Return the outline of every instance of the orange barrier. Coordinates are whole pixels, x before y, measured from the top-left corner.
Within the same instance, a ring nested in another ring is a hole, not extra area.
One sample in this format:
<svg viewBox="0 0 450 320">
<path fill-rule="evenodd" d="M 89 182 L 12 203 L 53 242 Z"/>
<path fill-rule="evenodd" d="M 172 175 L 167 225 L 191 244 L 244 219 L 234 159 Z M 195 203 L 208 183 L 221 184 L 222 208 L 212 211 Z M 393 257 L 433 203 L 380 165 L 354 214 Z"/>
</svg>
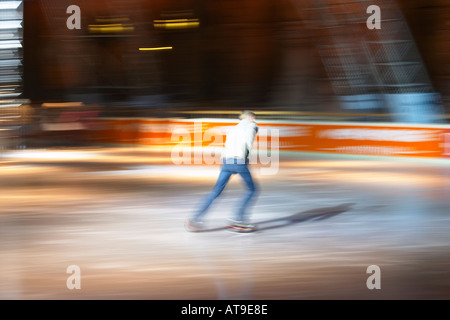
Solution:
<svg viewBox="0 0 450 320">
<path fill-rule="evenodd" d="M 264 144 L 267 140 L 267 148 L 277 148 L 281 151 L 310 152 L 342 154 L 409 157 L 446 158 L 450 156 L 450 126 L 444 125 L 438 125 L 382 124 L 291 122 L 283 121 L 275 122 L 263 120 L 257 122 L 260 128 L 257 140 L 257 149 L 266 148 Z M 204 147 L 222 147 L 225 140 L 225 131 L 227 127 L 235 125 L 237 121 L 227 119 L 98 119 L 101 123 L 100 128 L 97 132 L 97 140 L 105 143 L 171 147 L 177 146 Z"/>
</svg>

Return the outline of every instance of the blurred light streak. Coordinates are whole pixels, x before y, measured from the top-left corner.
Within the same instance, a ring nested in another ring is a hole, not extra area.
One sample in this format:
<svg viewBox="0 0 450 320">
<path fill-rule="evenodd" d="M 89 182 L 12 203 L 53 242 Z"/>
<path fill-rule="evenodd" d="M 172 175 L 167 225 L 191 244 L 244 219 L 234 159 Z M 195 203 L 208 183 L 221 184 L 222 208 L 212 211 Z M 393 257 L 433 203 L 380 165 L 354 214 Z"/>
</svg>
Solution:
<svg viewBox="0 0 450 320">
<path fill-rule="evenodd" d="M 113 33 L 120 32 L 118 33 L 125 32 L 134 31 L 134 27 L 132 26 L 121 24 L 105 24 L 103 25 L 89 25 L 89 31 L 91 32 L 106 33 Z"/>
<path fill-rule="evenodd" d="M 21 106 L 22 104 L 11 103 L 8 101 L 9 102 L 4 101 L 0 101 L 2 104 L 0 104 L 0 108 L 17 108 Z M 8 104 L 3 104 L 4 103 L 10 103 Z"/>
<path fill-rule="evenodd" d="M 16 40 L 2 40 L 4 41 L 0 41 L 0 49 L 12 49 L 21 48 L 22 46 L 20 41 Z"/>
<path fill-rule="evenodd" d="M 62 103 L 43 103 L 42 106 L 44 108 L 52 108 L 69 107 L 67 108 L 74 107 L 80 107 L 84 106 L 84 103 L 80 102 L 66 102 Z"/>
<path fill-rule="evenodd" d="M 23 151 L 13 152 L 9 154 L 10 157 L 22 159 L 35 160 L 40 159 L 63 160 L 72 160 L 91 159 L 95 158 L 96 154 L 91 152 L 67 151 L 68 150 L 62 151 L 57 151 L 35 150 L 33 151 L 29 150 L 27 151 Z"/>
<path fill-rule="evenodd" d="M 170 155 L 166 156 L 157 156 L 153 155 L 145 156 L 132 156 L 116 154 L 110 154 L 109 150 L 103 151 L 100 149 L 96 151 L 73 151 L 67 150 L 55 151 L 45 150 L 29 150 L 12 152 L 8 153 L 8 158 L 15 159 L 19 159 L 36 162 L 40 160 L 50 163 L 53 161 L 61 162 L 62 160 L 71 161 L 84 161 L 89 162 L 93 160 L 107 164 L 110 163 L 125 163 L 129 164 L 144 163 L 169 163 L 171 159 Z M 119 152 L 117 149 L 115 152 Z"/>
<path fill-rule="evenodd" d="M 399 163 L 381 160 L 365 161 L 354 161 L 350 160 L 340 161 L 321 161 L 289 161 L 281 164 L 281 167 L 291 172 L 291 178 L 300 181 L 307 179 L 322 180 L 330 182 L 331 181 L 348 184 L 362 184 L 371 186 L 396 185 L 405 185 L 405 183 L 411 186 L 438 186 L 446 183 L 445 179 L 434 174 L 428 174 L 423 172 L 415 173 L 409 171 L 417 167 L 417 163 L 412 163 L 410 168 L 407 163 L 401 162 L 401 166 L 408 170 L 408 172 L 399 172 Z M 374 168 L 376 171 L 368 173 L 367 168 Z M 315 170 L 313 169 L 323 168 L 326 170 Z"/>
<path fill-rule="evenodd" d="M 156 165 L 145 165 L 147 166 L 128 167 L 124 170 L 102 171 L 90 172 L 89 174 L 97 175 L 136 176 L 144 178 L 147 177 L 167 179 L 190 179 L 195 178 L 195 180 L 217 180 L 217 168 L 213 167 L 194 166 Z"/>
<path fill-rule="evenodd" d="M 171 20 L 154 20 L 154 27 L 158 29 L 178 29 L 195 28 L 199 27 L 200 24 L 198 19 L 173 19 Z"/>
<path fill-rule="evenodd" d="M 149 48 L 139 48 L 139 51 L 154 51 L 167 50 L 171 50 L 174 48 L 172 47 L 153 47 Z"/>
<path fill-rule="evenodd" d="M 13 10 L 17 9 L 22 2 L 23 1 L 0 1 L 0 10 Z"/>
<path fill-rule="evenodd" d="M 394 185 L 403 186 L 406 184 L 411 187 L 416 186 L 437 186 L 446 185 L 446 180 L 434 175 L 429 175 L 422 173 L 415 174 L 413 173 L 393 173 L 392 171 L 367 173 L 367 170 L 363 172 L 326 172 L 317 175 L 322 179 L 329 181 L 344 182 L 346 183 L 367 185 L 372 187 L 377 186 L 383 186 L 387 185 L 394 186 Z"/>
<path fill-rule="evenodd" d="M 0 21 L 0 29 L 21 29 L 22 27 L 22 20 L 8 20 L 4 21 Z"/>
</svg>

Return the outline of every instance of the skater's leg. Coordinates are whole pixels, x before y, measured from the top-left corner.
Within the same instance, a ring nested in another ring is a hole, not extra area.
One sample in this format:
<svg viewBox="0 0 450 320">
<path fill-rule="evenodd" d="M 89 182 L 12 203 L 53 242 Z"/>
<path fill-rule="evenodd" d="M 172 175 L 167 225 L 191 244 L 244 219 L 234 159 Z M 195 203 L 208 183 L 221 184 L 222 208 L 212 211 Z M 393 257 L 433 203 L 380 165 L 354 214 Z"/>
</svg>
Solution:
<svg viewBox="0 0 450 320">
<path fill-rule="evenodd" d="M 239 174 L 243 179 L 247 188 L 246 192 L 242 198 L 241 203 L 236 215 L 236 220 L 242 222 L 246 222 L 247 211 L 251 201 L 253 200 L 257 193 L 257 187 L 252 178 L 250 171 L 248 169 L 247 165 L 244 165 L 240 171 L 239 169 Z"/>
<path fill-rule="evenodd" d="M 228 171 L 223 167 L 220 173 L 216 183 L 212 190 L 203 200 L 196 215 L 194 217 L 194 221 L 201 221 L 203 217 L 215 199 L 221 194 L 228 182 L 233 172 Z"/>
</svg>

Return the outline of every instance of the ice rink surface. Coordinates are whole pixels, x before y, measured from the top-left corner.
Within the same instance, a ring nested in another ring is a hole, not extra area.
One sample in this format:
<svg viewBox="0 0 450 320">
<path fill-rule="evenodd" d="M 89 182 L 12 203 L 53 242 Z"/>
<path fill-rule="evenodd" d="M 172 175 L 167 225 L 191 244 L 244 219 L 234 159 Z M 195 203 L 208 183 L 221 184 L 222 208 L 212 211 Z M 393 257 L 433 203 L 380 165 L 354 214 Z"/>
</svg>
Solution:
<svg viewBox="0 0 450 320">
<path fill-rule="evenodd" d="M 233 213 L 243 187 L 239 177 L 234 177 L 207 216 L 207 225 L 216 231 L 191 233 L 184 230 L 184 219 L 193 212 L 201 199 L 212 187 L 219 172 L 219 166 L 174 165 L 167 153 L 138 148 L 73 148 L 3 152 L 0 167 L 1 180 L 0 249 L 0 299 L 163 299 L 188 300 L 193 299 L 298 300 L 321 299 L 450 299 L 450 163 L 422 160 L 326 156 L 299 154 L 282 156 L 276 174 L 262 174 L 257 164 L 251 168 L 261 191 L 251 211 L 251 220 L 259 225 L 259 231 L 248 234 L 237 234 L 221 228 Z M 73 282 L 70 266 L 79 267 L 77 282 Z M 380 271 L 373 273 L 368 271 L 369 266 L 378 266 Z M 368 288 L 368 282 L 379 284 L 379 288 Z M 74 283 L 80 284 L 80 289 L 68 289 Z"/>
</svg>

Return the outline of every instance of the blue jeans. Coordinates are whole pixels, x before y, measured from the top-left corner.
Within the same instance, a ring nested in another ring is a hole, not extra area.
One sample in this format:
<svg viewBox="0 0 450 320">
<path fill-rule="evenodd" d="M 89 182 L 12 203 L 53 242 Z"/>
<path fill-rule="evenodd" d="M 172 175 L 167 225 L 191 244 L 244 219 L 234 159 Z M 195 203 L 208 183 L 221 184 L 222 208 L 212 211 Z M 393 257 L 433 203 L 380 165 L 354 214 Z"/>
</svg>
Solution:
<svg viewBox="0 0 450 320">
<path fill-rule="evenodd" d="M 246 192 L 243 196 L 235 217 L 235 221 L 244 222 L 247 214 L 247 209 L 256 193 L 257 189 L 248 168 L 248 161 L 233 159 L 226 159 L 222 165 L 221 171 L 213 190 L 204 198 L 198 211 L 193 220 L 201 221 L 207 212 L 213 202 L 223 191 L 233 174 L 239 174 L 242 178 L 247 188 Z"/>
</svg>

